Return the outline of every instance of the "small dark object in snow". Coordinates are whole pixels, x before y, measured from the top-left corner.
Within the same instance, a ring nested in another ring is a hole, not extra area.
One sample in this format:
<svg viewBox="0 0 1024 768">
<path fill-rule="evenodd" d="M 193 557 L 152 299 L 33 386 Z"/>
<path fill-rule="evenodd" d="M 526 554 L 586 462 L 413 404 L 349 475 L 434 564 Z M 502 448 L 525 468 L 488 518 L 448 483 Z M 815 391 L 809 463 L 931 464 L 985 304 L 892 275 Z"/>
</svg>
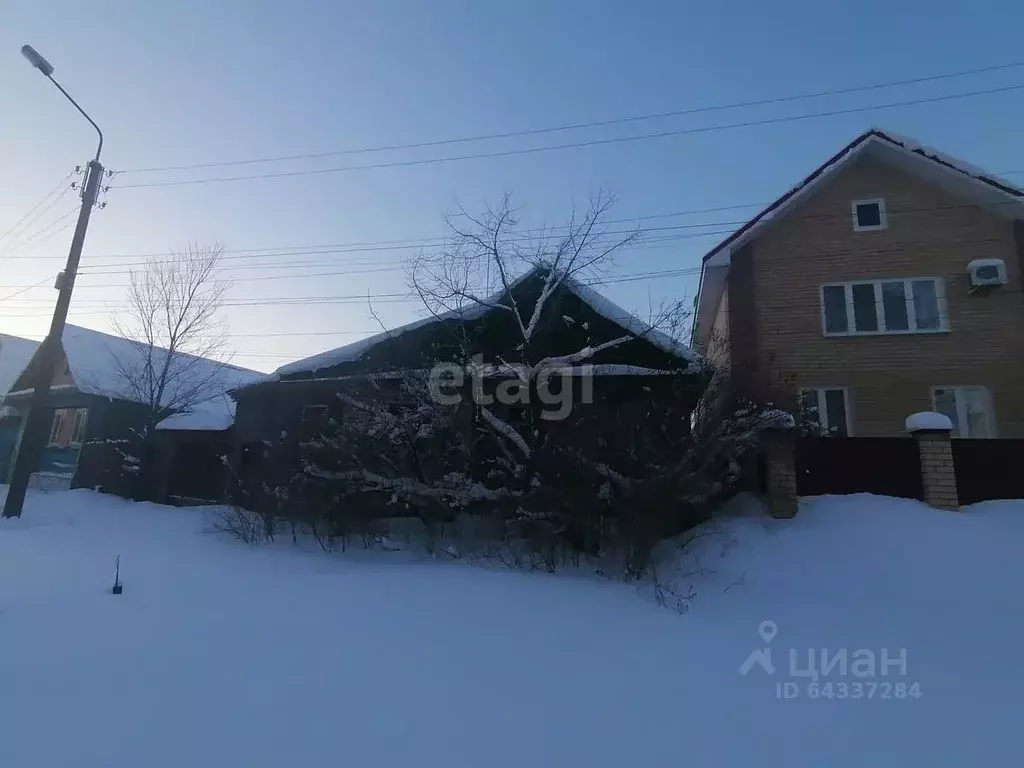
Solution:
<svg viewBox="0 0 1024 768">
<path fill-rule="evenodd" d="M 112 588 L 112 594 L 117 595 L 122 594 L 123 586 L 119 580 L 119 568 L 120 556 L 118 555 L 115 560 L 115 582 Z"/>
</svg>

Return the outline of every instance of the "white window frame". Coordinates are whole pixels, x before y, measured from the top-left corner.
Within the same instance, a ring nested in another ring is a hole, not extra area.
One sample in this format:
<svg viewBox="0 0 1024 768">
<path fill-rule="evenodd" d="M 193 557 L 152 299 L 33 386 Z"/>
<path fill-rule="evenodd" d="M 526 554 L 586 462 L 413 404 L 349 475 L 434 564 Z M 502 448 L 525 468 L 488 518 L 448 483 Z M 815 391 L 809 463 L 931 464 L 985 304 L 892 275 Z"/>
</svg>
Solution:
<svg viewBox="0 0 1024 768">
<path fill-rule="evenodd" d="M 70 440 L 70 445 L 75 446 L 81 446 L 88 424 L 88 409 L 83 408 L 73 409 L 73 417 L 72 432 Z"/>
<path fill-rule="evenodd" d="M 953 390 L 957 413 L 957 424 L 953 436 L 956 437 L 976 439 L 991 439 L 997 437 L 997 428 L 992 396 L 988 387 L 980 385 L 933 385 L 931 389 L 931 401 L 933 410 L 937 410 L 937 390 Z M 986 415 L 986 421 L 989 427 L 988 434 L 972 436 L 965 433 L 968 427 L 966 402 L 960 393 L 964 390 L 978 390 L 982 392 Z"/>
<path fill-rule="evenodd" d="M 950 332 L 944 279 L 940 277 L 922 276 L 902 278 L 898 277 L 826 283 L 819 286 L 820 317 L 823 336 L 830 337 L 886 335 L 929 334 Z M 912 289 L 912 283 L 929 280 L 935 284 L 936 299 L 939 313 L 939 327 L 932 329 L 918 329 Z M 885 316 L 882 295 L 882 283 L 903 282 L 905 301 L 907 307 L 908 329 L 890 329 L 885 328 Z M 855 320 L 853 285 L 873 284 L 877 330 L 857 330 L 853 328 Z M 824 296 L 825 289 L 830 287 L 843 287 L 845 292 L 847 331 L 828 331 Z"/>
<path fill-rule="evenodd" d="M 851 206 L 854 232 L 878 231 L 887 229 L 888 224 L 887 219 L 887 213 L 884 198 L 853 200 Z M 859 225 L 857 211 L 858 206 L 878 204 L 880 224 L 864 226 Z"/>
<path fill-rule="evenodd" d="M 843 392 L 845 417 L 846 421 L 846 436 L 853 436 L 853 426 L 851 402 L 849 387 L 834 385 L 820 385 L 814 386 L 801 387 L 799 393 L 802 401 L 804 393 L 811 392 L 815 393 L 819 424 L 826 433 L 830 434 L 832 426 L 828 424 L 828 417 L 826 405 L 825 392 L 829 390 L 839 390 Z"/>
<path fill-rule="evenodd" d="M 47 447 L 57 446 L 66 416 L 66 409 L 55 409 L 53 413 L 53 417 L 51 421 L 51 429 L 48 438 Z"/>
</svg>

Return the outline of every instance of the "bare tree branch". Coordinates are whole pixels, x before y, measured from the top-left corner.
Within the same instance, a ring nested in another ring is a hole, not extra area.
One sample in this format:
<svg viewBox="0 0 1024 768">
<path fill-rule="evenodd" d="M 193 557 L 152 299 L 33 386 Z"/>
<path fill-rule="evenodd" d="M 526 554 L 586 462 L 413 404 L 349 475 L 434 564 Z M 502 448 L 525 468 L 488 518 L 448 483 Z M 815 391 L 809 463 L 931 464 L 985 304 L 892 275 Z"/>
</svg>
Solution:
<svg viewBox="0 0 1024 768">
<path fill-rule="evenodd" d="M 166 257 L 150 259 L 143 270 L 131 272 L 126 311 L 115 315 L 112 322 L 117 333 L 132 342 L 133 353 L 114 352 L 114 366 L 121 379 L 119 384 L 125 395 L 146 405 L 150 412 L 150 428 L 166 414 L 186 408 L 223 390 L 223 366 L 226 362 L 226 330 L 217 318 L 230 283 L 219 278 L 218 269 L 223 251 L 220 245 L 202 245 L 194 243 Z M 210 359 L 220 364 L 210 365 Z"/>
</svg>

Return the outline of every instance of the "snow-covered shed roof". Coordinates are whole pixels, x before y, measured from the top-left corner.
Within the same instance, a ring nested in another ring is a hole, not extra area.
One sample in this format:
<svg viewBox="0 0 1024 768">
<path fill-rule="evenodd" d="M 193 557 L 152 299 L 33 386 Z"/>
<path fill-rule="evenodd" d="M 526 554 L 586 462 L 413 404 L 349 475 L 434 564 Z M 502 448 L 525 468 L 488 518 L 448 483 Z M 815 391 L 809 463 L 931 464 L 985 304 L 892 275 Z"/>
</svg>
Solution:
<svg viewBox="0 0 1024 768">
<path fill-rule="evenodd" d="M 357 360 L 378 344 L 432 323 L 458 318 L 472 320 L 481 317 L 492 309 L 493 305 L 501 301 L 506 292 L 502 289 L 460 312 L 453 311 L 421 319 L 392 330 L 371 336 L 353 343 L 281 366 L 268 379 L 277 380 L 284 376 L 301 373 L 311 373 L 340 364 Z M 574 294 L 601 316 L 615 323 L 629 333 L 644 338 L 667 353 L 689 362 L 698 358 L 689 347 L 641 320 L 590 287 L 571 277 L 562 280 L 562 287 Z M 508 285 L 512 291 L 519 285 L 546 268 L 538 266 L 525 273 Z"/>
<path fill-rule="evenodd" d="M 0 399 L 6 394 L 25 368 L 37 349 L 39 342 L 5 334 L 0 334 Z"/>
<path fill-rule="evenodd" d="M 227 393 L 222 393 L 211 398 L 200 402 L 180 412 L 171 415 L 157 424 L 156 429 L 172 431 L 222 431 L 231 427 L 234 422 L 235 410 L 235 403 Z"/>
<path fill-rule="evenodd" d="M 703 257 L 701 278 L 698 294 L 697 321 L 693 328 L 709 328 L 725 283 L 725 275 L 732 253 L 756 238 L 766 228 L 812 194 L 837 172 L 863 156 L 871 156 L 900 168 L 1008 219 L 1024 219 L 1024 189 L 985 170 L 894 132 L 877 128 L 872 128 L 861 134 L 711 250 Z"/>
<path fill-rule="evenodd" d="M 76 388 L 81 392 L 143 403 L 143 399 L 131 384 L 130 377 L 125 375 L 125 370 L 139 370 L 145 363 L 148 347 L 125 338 L 74 325 L 66 325 L 62 335 L 62 347 L 66 358 L 69 374 Z M 265 377 L 263 373 L 179 352 L 172 359 L 170 380 L 160 405 L 174 407 L 189 389 L 200 388 L 206 397 L 251 383 Z M 153 366 L 160 369 L 169 352 L 162 348 L 153 348 Z"/>
</svg>

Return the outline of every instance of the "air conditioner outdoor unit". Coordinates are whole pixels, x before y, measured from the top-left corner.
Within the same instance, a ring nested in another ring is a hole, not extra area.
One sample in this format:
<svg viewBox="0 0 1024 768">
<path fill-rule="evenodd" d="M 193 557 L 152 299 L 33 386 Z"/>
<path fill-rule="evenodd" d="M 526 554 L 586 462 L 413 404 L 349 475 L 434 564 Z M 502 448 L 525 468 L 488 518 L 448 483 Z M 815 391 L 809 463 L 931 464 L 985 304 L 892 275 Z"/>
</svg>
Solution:
<svg viewBox="0 0 1024 768">
<path fill-rule="evenodd" d="M 968 265 L 967 269 L 969 276 L 971 288 L 992 287 L 1006 284 L 1007 280 L 1005 264 L 1003 260 L 991 258 L 971 260 Z"/>
</svg>

